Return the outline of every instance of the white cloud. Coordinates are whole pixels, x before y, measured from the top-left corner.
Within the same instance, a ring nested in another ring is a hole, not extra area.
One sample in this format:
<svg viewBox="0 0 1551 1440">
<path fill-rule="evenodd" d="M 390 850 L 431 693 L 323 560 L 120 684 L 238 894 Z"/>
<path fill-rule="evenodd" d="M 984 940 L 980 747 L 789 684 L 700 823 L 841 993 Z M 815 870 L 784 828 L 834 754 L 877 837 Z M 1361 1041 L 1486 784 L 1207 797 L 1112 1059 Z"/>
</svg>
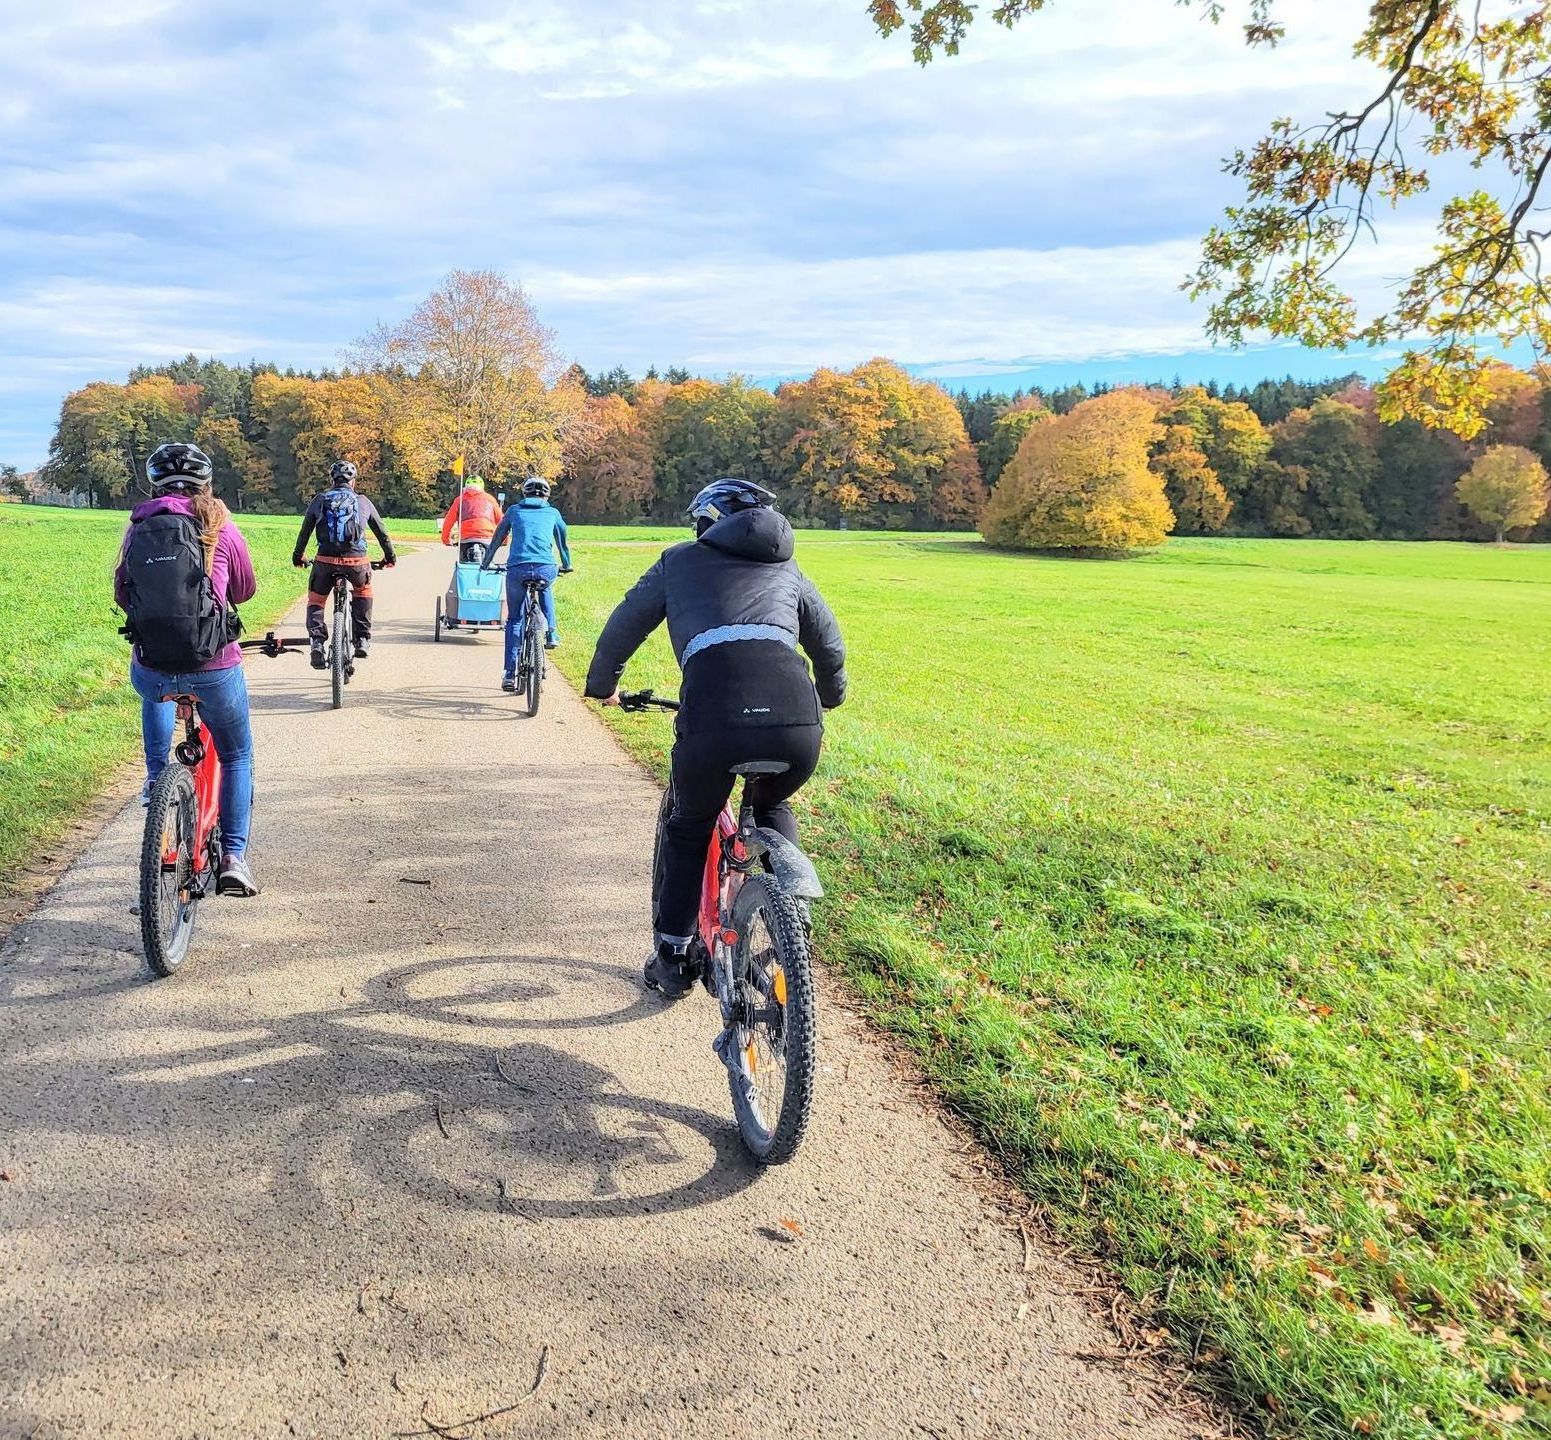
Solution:
<svg viewBox="0 0 1551 1440">
<path fill-rule="evenodd" d="M 1294 38 L 1275 52 L 1247 52 L 1232 23 L 1214 29 L 1168 0 L 1070 0 L 1005 31 L 981 17 L 962 56 L 916 70 L 904 37 L 878 38 L 860 0 L 439 0 L 222 0 L 52 0 L 9 15 L 0 65 L 0 460 L 38 458 L 62 389 L 189 350 L 302 365 L 324 364 L 375 322 L 401 313 L 448 267 L 496 266 L 527 282 L 565 347 L 592 365 L 690 362 L 708 369 L 801 368 L 888 352 L 903 360 L 1095 356 L 1199 346 L 1201 317 L 1177 291 L 1200 235 L 1232 192 L 1216 162 L 1277 113 L 1315 114 L 1365 93 L 1364 69 L 1349 59 L 1359 13 L 1321 0 L 1278 0 Z M 1394 248 L 1360 262 L 1399 271 Z"/>
</svg>

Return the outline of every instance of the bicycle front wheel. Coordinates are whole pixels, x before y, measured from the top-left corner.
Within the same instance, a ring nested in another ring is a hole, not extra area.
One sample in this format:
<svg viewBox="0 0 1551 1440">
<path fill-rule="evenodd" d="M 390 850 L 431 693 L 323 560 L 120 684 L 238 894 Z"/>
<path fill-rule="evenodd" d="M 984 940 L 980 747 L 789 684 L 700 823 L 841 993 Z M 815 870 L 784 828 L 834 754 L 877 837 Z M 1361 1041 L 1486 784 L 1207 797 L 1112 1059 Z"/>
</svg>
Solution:
<svg viewBox="0 0 1551 1440">
<path fill-rule="evenodd" d="M 342 707 L 349 642 L 346 612 L 341 605 L 334 610 L 331 641 L 331 669 L 332 707 L 337 709 Z"/>
<path fill-rule="evenodd" d="M 798 907 L 769 875 L 754 875 L 743 881 L 733 908 L 733 926 L 738 937 L 732 958 L 736 994 L 735 1019 L 726 1043 L 732 1048 L 726 1055 L 733 1106 L 742 1140 L 753 1157 L 765 1165 L 785 1162 L 794 1156 L 809 1123 L 816 1076 L 817 1008 L 809 945 Z"/>
<path fill-rule="evenodd" d="M 145 961 L 156 976 L 171 976 L 186 959 L 193 931 L 199 900 L 194 871 L 197 842 L 197 805 L 191 774 L 181 763 L 169 763 L 152 787 L 147 808 L 139 868 L 139 908 Z"/>
</svg>

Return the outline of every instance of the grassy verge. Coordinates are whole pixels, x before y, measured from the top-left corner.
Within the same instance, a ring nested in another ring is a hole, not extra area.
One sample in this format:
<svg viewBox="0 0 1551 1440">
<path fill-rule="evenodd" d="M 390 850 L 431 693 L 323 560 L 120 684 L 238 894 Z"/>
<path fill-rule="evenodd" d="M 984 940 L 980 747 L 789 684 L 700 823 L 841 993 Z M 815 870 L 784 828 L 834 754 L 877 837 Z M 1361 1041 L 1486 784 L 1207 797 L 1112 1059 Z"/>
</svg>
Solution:
<svg viewBox="0 0 1551 1440">
<path fill-rule="evenodd" d="M 1274 1433 L 1416 1440 L 1544 1433 L 1551 1422 L 1551 1057 L 1551 716 L 1546 707 L 1551 551 L 1325 542 L 1177 542 L 1143 560 L 1082 563 L 999 554 L 958 538 L 803 536 L 799 556 L 839 612 L 853 652 L 854 699 L 833 718 L 825 764 L 807 796 L 806 836 L 832 891 L 819 919 L 827 952 L 1058 1222 L 1104 1255 L 1241 1408 Z M 607 608 L 674 533 L 578 533 L 578 573 L 559 590 L 564 669 L 578 677 Z M 660 764 L 667 726 L 631 716 L 614 721 L 629 745 Z M 666 646 L 656 642 L 626 681 L 675 686 Z"/>
<path fill-rule="evenodd" d="M 128 649 L 117 629 L 123 618 L 112 602 L 111 576 L 126 519 L 123 513 L 0 504 L 0 896 L 4 896 L 107 779 L 139 750 L 138 701 L 127 684 Z M 243 609 L 250 632 L 271 623 L 300 597 L 305 578 L 288 563 L 299 521 L 289 516 L 243 517 L 259 580 L 259 595 Z M 392 529 L 407 536 L 431 534 L 434 521 L 393 522 Z"/>
</svg>

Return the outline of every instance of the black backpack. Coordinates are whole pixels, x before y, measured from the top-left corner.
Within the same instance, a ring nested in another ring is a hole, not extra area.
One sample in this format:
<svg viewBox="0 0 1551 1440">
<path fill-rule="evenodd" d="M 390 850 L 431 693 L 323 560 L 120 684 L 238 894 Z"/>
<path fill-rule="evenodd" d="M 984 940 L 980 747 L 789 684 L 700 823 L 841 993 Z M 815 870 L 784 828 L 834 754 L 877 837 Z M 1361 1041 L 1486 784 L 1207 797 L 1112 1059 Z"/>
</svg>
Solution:
<svg viewBox="0 0 1551 1440">
<path fill-rule="evenodd" d="M 142 664 L 164 673 L 186 673 L 200 669 L 242 630 L 236 611 L 223 608 L 217 601 L 205 566 L 200 524 L 190 516 L 169 511 L 157 513 L 132 523 L 123 554 L 127 587 L 127 622 L 122 631 L 138 649 Z"/>
<path fill-rule="evenodd" d="M 364 537 L 361 524 L 357 493 L 346 486 L 325 491 L 319 496 L 320 508 L 317 530 L 320 551 L 335 555 L 348 554 L 360 544 Z"/>
</svg>

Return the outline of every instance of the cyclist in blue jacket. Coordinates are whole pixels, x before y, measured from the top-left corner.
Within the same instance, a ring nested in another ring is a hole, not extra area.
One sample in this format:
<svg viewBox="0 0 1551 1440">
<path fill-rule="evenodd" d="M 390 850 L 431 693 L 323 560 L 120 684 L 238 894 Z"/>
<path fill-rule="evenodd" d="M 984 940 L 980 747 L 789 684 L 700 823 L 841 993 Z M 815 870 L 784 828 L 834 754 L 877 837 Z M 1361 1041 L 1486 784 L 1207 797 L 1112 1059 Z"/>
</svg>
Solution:
<svg viewBox="0 0 1551 1440">
<path fill-rule="evenodd" d="M 560 642 L 556 625 L 552 587 L 557 573 L 569 573 L 572 568 L 565 522 L 559 511 L 549 503 L 551 485 L 540 476 L 530 476 L 522 484 L 522 500 L 508 507 L 490 542 L 480 569 L 489 570 L 502 543 L 510 541 L 506 572 L 508 618 L 506 622 L 502 690 L 514 691 L 524 598 L 524 584 L 530 578 L 546 582 L 540 596 L 546 623 L 546 648 L 554 649 Z M 560 560 L 559 570 L 553 560 L 557 552 Z"/>
</svg>

